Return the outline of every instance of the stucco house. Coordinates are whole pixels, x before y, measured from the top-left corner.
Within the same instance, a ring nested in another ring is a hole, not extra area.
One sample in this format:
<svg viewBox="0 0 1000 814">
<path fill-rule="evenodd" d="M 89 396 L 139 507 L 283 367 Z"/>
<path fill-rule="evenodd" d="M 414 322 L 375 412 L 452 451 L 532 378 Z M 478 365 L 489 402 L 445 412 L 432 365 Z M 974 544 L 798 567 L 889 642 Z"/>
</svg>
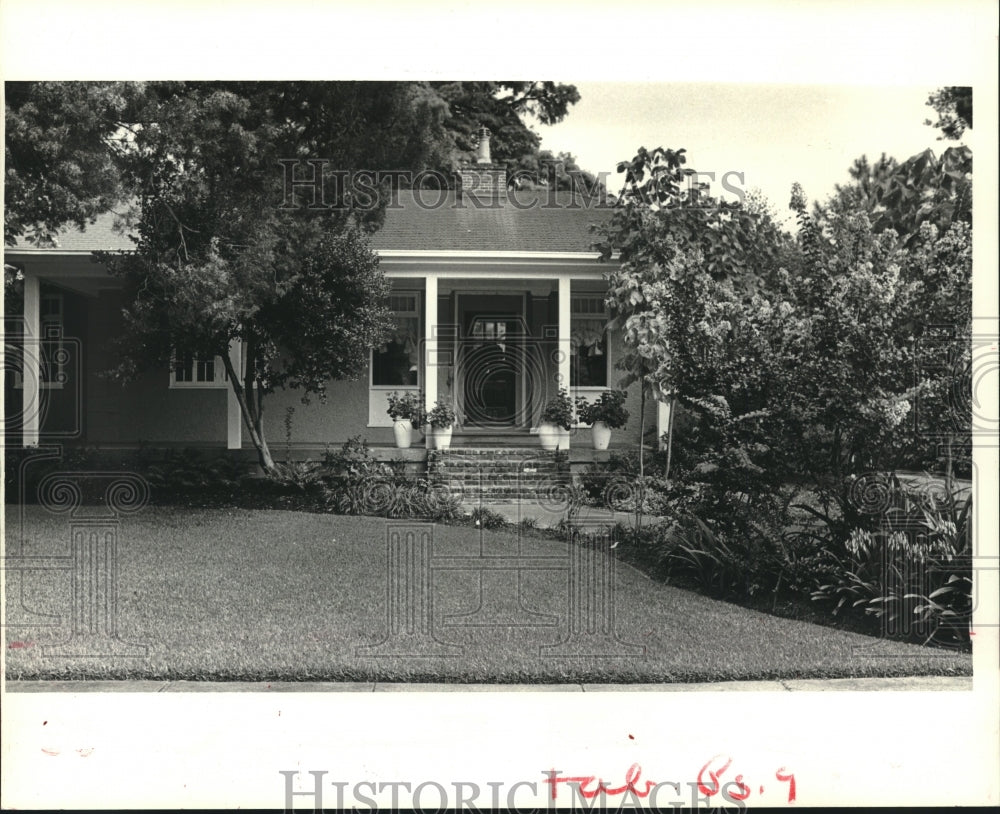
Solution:
<svg viewBox="0 0 1000 814">
<path fill-rule="evenodd" d="M 383 270 L 391 282 L 395 330 L 385 346 L 373 349 L 367 376 L 358 381 L 332 382 L 327 402 L 303 405 L 297 392 L 278 392 L 267 399 L 268 436 L 277 458 L 283 455 L 288 407 L 291 447 L 302 458 L 359 435 L 387 456 L 396 454 L 387 406 L 388 393 L 409 390 L 424 393 L 429 408 L 437 398 L 451 403 L 458 414 L 452 448 L 538 447 L 537 428 L 544 403 L 563 385 L 575 396 L 593 397 L 617 384 L 621 374 L 613 365 L 621 352 L 620 335 L 606 330 L 605 286 L 590 227 L 611 215 L 606 202 L 551 190 L 507 190 L 504 166 L 490 162 L 487 133 L 476 161 L 464 167 L 459 191 L 401 190 L 388 208 L 384 227 L 372 237 Z M 110 214 L 83 231 L 66 229 L 52 248 L 13 247 L 5 250 L 5 263 L 24 274 L 24 341 L 42 363 L 8 366 L 5 374 L 8 444 L 58 443 L 112 449 L 187 447 L 244 451 L 248 460 L 253 457 L 235 398 L 218 359 L 181 359 L 170 369 L 148 371 L 139 381 L 123 386 L 98 375 L 113 365 L 111 342 L 121 324 L 122 294 L 119 285 L 91 255 L 96 250 L 129 249 L 132 243 L 113 229 Z M 633 386 L 628 395 L 629 425 L 613 434 L 612 448 L 635 447 L 639 441 L 639 395 Z M 588 430 L 581 428 L 570 436 L 570 459 L 582 462 L 594 459 Z M 649 402 L 645 427 L 662 429 L 666 418 L 662 406 Z M 413 462 L 426 455 L 420 439 L 404 455 Z"/>
</svg>

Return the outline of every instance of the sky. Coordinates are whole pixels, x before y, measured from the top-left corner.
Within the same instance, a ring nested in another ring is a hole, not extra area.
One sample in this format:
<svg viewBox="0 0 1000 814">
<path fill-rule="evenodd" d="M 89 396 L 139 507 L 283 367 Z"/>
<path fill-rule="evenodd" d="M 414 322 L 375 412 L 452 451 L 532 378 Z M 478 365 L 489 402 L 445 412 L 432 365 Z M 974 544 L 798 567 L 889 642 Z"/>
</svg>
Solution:
<svg viewBox="0 0 1000 814">
<path fill-rule="evenodd" d="M 835 184 L 849 181 L 848 170 L 854 159 L 864 154 L 873 159 L 885 152 L 901 161 L 929 147 L 938 153 L 956 142 L 936 141 L 940 131 L 922 122 L 937 115 L 925 102 L 935 86 L 892 87 L 760 84 L 583 82 L 574 82 L 582 97 L 560 124 L 535 127 L 546 150 L 572 152 L 581 167 L 592 173 L 608 172 L 608 190 L 618 192 L 623 176 L 616 173 L 617 161 L 631 159 L 639 146 L 687 149 L 688 166 L 701 172 L 715 172 L 712 192 L 732 201 L 737 198 L 721 186 L 722 177 L 729 171 L 743 172 L 743 184 L 737 176 L 729 176 L 729 186 L 749 191 L 758 187 L 782 216 L 786 212 L 792 184 L 798 180 L 810 200 L 821 200 L 834 191 Z"/>
</svg>

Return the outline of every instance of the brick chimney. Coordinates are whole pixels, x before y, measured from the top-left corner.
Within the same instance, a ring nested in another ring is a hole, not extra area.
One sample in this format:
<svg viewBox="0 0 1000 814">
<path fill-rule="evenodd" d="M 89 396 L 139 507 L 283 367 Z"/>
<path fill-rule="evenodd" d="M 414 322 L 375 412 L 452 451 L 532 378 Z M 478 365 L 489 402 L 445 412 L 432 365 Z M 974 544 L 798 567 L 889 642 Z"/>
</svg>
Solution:
<svg viewBox="0 0 1000 814">
<path fill-rule="evenodd" d="M 490 130 L 482 125 L 478 131 L 477 151 L 474 163 L 464 164 L 460 167 L 460 184 L 458 192 L 459 198 L 468 196 L 482 202 L 502 202 L 506 195 L 506 165 L 492 163 L 490 148 Z"/>
</svg>

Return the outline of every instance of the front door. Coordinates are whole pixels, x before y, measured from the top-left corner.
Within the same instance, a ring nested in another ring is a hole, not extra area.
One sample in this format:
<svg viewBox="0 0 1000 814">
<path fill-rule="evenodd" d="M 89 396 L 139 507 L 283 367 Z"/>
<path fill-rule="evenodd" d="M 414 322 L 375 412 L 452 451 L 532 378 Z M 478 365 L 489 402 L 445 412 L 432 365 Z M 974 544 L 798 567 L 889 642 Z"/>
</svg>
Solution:
<svg viewBox="0 0 1000 814">
<path fill-rule="evenodd" d="M 463 403 L 466 426 L 515 426 L 518 422 L 519 360 L 522 353 L 523 333 L 522 322 L 516 315 L 472 316 L 469 321 L 463 351 Z"/>
</svg>

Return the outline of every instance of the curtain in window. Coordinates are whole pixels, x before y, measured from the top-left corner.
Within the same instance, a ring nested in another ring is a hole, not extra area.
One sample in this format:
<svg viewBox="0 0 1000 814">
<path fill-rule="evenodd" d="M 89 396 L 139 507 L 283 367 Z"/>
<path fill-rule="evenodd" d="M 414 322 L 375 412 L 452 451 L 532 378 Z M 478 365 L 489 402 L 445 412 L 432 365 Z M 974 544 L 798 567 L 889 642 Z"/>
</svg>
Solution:
<svg viewBox="0 0 1000 814">
<path fill-rule="evenodd" d="M 597 345 L 602 341 L 606 327 L 606 321 L 602 319 L 586 318 L 588 319 L 573 319 L 571 325 L 571 342 L 574 353 L 578 352 L 579 348 Z"/>
<path fill-rule="evenodd" d="M 409 360 L 411 365 L 418 365 L 419 358 L 418 318 L 409 316 L 396 316 L 393 329 L 389 333 L 384 344 L 379 349 L 380 354 L 387 352 L 389 344 L 396 344 L 402 347 Z"/>
</svg>

